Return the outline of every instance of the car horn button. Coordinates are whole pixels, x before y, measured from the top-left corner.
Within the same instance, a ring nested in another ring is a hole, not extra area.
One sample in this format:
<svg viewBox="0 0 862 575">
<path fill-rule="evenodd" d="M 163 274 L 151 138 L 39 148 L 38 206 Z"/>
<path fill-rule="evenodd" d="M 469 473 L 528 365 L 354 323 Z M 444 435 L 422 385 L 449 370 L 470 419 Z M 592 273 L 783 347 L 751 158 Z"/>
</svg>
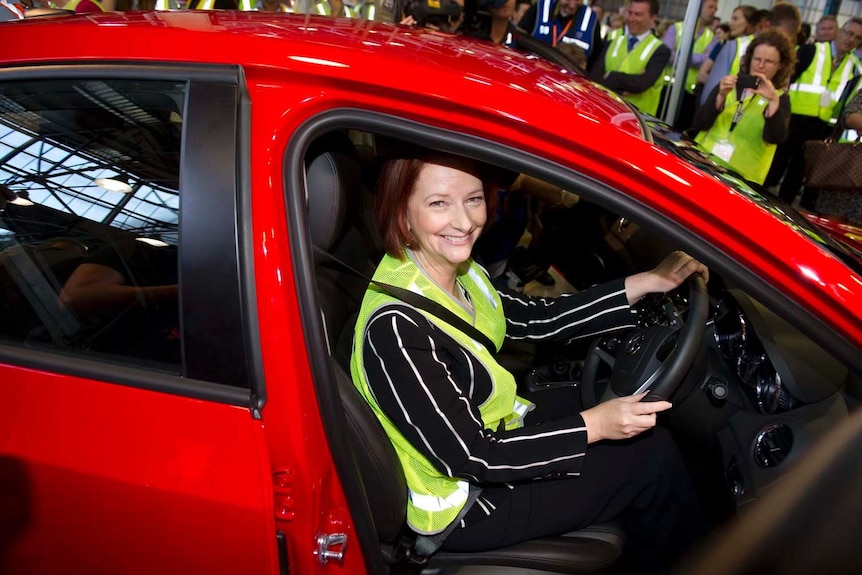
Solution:
<svg viewBox="0 0 862 575">
<path fill-rule="evenodd" d="M 633 355 L 637 354 L 640 350 L 642 346 L 645 336 L 642 334 L 637 334 L 629 339 L 626 345 L 626 351 L 629 355 Z"/>
</svg>

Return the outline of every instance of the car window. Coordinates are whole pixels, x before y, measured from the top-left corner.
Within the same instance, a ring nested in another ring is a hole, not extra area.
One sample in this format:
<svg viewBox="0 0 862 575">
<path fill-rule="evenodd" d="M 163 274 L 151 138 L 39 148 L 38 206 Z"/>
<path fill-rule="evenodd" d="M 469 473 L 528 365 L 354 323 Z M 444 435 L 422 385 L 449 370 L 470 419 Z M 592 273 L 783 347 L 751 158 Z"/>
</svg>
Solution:
<svg viewBox="0 0 862 575">
<path fill-rule="evenodd" d="M 820 230 L 794 209 L 779 201 L 759 185 L 746 180 L 738 174 L 724 161 L 692 140 L 680 136 L 663 123 L 652 121 L 649 125 L 653 142 L 667 151 L 684 159 L 696 167 L 711 174 L 727 185 L 780 218 L 789 226 L 800 231 L 813 241 L 827 249 L 849 266 L 858 272 L 862 272 L 862 259 L 858 250 L 851 245 L 837 241 L 822 230 Z"/>
<path fill-rule="evenodd" d="M 178 308 L 178 271 L 179 172 L 186 82 L 84 79 L 9 81 L 0 86 L 0 331 L 2 343 L 128 363 L 181 373 L 181 338 Z"/>
</svg>

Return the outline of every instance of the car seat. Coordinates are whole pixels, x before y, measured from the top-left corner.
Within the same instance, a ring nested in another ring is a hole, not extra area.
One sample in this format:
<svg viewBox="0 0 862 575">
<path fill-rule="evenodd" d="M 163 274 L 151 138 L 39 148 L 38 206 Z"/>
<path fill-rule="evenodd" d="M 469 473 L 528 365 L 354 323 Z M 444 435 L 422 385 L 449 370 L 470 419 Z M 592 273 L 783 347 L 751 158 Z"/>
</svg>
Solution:
<svg viewBox="0 0 862 575">
<path fill-rule="evenodd" d="M 307 166 L 307 188 L 309 227 L 315 250 L 315 266 L 318 294 L 330 351 L 330 384 L 337 385 L 343 405 L 353 460 L 360 476 L 366 505 L 372 516 L 382 558 L 392 573 L 459 574 L 496 574 L 516 571 L 522 573 L 602 573 L 612 567 L 622 553 L 624 537 L 615 524 L 596 526 L 561 536 L 531 540 L 506 548 L 474 553 L 437 552 L 430 557 L 419 556 L 412 550 L 410 530 L 406 527 L 407 490 L 403 471 L 390 441 L 370 408 L 353 385 L 347 370 L 353 329 L 350 317 L 354 318 L 368 282 L 330 260 L 331 254 L 362 271 L 374 268 L 367 244 L 360 239 L 363 234 L 356 226 L 361 224 L 361 218 L 350 212 L 350 207 L 360 204 L 359 165 L 347 155 L 337 152 L 324 152 L 311 159 Z M 363 504 L 358 502 L 353 511 L 362 510 Z"/>
</svg>

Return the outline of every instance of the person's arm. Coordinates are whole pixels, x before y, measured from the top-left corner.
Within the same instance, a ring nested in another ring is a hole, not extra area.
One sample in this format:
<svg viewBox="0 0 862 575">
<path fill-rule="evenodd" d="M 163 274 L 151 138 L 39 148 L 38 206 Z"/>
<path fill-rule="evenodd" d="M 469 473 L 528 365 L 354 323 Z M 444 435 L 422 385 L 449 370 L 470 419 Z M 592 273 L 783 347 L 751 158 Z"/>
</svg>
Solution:
<svg viewBox="0 0 862 575">
<path fill-rule="evenodd" d="M 595 286 L 590 289 L 553 298 L 530 297 L 520 293 L 499 291 L 506 320 L 506 337 L 511 340 L 530 341 L 563 341 L 589 338 L 602 333 L 636 326 L 637 315 L 626 299 L 625 280 L 619 279 Z"/>
<path fill-rule="evenodd" d="M 691 58 L 690 67 L 699 70 L 706 61 L 711 59 L 711 54 L 714 48 L 718 44 L 718 40 L 714 38 L 708 45 L 703 52 L 693 52 Z"/>
<path fill-rule="evenodd" d="M 587 430 L 581 415 L 577 414 L 513 430 L 504 430 L 495 425 L 485 429 L 477 406 L 485 397 L 473 399 L 473 395 L 491 392 L 490 374 L 475 357 L 430 323 L 426 317 L 409 305 L 392 303 L 377 310 L 367 324 L 362 355 L 363 369 L 374 399 L 379 407 L 409 443 L 425 456 L 438 471 L 448 476 L 465 478 L 483 482 L 503 482 L 579 473 L 588 441 Z"/>
<path fill-rule="evenodd" d="M 806 44 L 797 49 L 797 60 L 795 69 L 789 81 L 789 84 L 793 84 L 804 71 L 812 64 L 816 50 L 816 44 Z"/>
<path fill-rule="evenodd" d="M 711 93 L 714 88 L 717 87 L 722 79 L 729 74 L 736 52 L 737 43 L 734 41 L 727 41 L 720 50 L 710 71 L 707 80 L 704 82 L 702 106 L 704 103 L 707 95 Z"/>
<path fill-rule="evenodd" d="M 596 22 L 593 28 L 593 34 L 589 54 L 587 54 L 587 58 L 586 69 L 591 69 L 603 51 L 603 40 L 601 36 L 601 23 L 597 21 Z"/>
<path fill-rule="evenodd" d="M 697 78 L 696 80 L 698 84 L 705 84 L 707 80 L 714 63 L 713 57 L 708 57 L 701 65 L 698 71 Z"/>
<path fill-rule="evenodd" d="M 765 121 L 763 131 L 763 141 L 770 144 L 782 144 L 787 140 L 789 133 L 789 126 L 791 114 L 791 107 L 789 95 L 784 93 L 778 97 L 777 108 L 772 115 L 765 115 Z"/>
<path fill-rule="evenodd" d="M 628 74 L 620 72 L 613 72 L 607 73 L 601 82 L 607 87 L 621 94 L 629 93 L 634 94 L 641 93 L 653 86 L 662 75 L 671 56 L 670 50 L 662 43 L 649 59 L 644 72 L 637 74 Z"/>
<path fill-rule="evenodd" d="M 722 108 L 717 107 L 717 100 L 719 92 L 719 86 L 715 86 L 707 96 L 703 104 L 697 109 L 692 122 L 692 129 L 698 131 L 707 131 L 711 128 L 718 116 L 722 112 Z"/>
<path fill-rule="evenodd" d="M 602 47 L 592 65 L 588 67 L 589 73 L 589 77 L 593 80 L 599 83 L 603 83 L 605 74 L 605 55 L 610 45 L 610 41 L 603 42 Z"/>
<path fill-rule="evenodd" d="M 537 3 L 533 3 L 528 9 L 518 24 L 518 27 L 530 34 L 532 34 L 536 24 L 537 18 Z"/>
<path fill-rule="evenodd" d="M 652 270 L 632 275 L 625 279 L 625 286 L 626 296 L 630 304 L 634 304 L 644 296 L 653 293 L 665 293 L 677 288 L 693 274 L 701 275 L 704 281 L 708 281 L 708 270 L 705 265 L 683 252 L 675 251 L 670 254 Z"/>
<path fill-rule="evenodd" d="M 77 314 L 86 317 L 93 314 L 112 315 L 130 306 L 149 300 L 158 303 L 173 301 L 177 298 L 177 285 L 169 285 L 143 287 L 127 285 L 124 276 L 111 267 L 96 263 L 82 263 L 75 270 L 63 286 L 60 296 Z"/>
<path fill-rule="evenodd" d="M 672 54 L 674 54 L 676 47 L 676 24 L 668 27 L 662 39 L 663 44 L 668 47 Z"/>
<path fill-rule="evenodd" d="M 553 298 L 537 298 L 518 293 L 499 291 L 507 326 L 506 335 L 508 339 L 530 341 L 583 339 L 625 328 L 635 327 L 637 318 L 631 306 L 648 293 L 663 293 L 676 288 L 692 273 L 699 273 L 708 279 L 708 272 L 703 265 L 682 252 L 674 252 L 666 258 L 654 269 L 594 286 L 586 290 Z"/>
<path fill-rule="evenodd" d="M 504 186 L 507 191 L 521 191 L 540 200 L 546 205 L 550 207 L 562 207 L 566 208 L 575 205 L 579 200 L 579 196 L 573 193 L 534 177 L 524 174 L 519 174 L 515 180 L 508 186 Z"/>
</svg>

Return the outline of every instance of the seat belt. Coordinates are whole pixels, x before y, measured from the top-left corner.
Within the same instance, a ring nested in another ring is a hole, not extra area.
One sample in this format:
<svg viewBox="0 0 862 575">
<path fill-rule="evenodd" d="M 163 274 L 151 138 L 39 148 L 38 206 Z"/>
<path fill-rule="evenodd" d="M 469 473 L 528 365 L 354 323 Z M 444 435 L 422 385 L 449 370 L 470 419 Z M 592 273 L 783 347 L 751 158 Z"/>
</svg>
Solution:
<svg viewBox="0 0 862 575">
<path fill-rule="evenodd" d="M 403 288 L 375 280 L 360 272 L 348 264 L 317 246 L 314 246 L 314 253 L 337 264 L 346 270 L 364 279 L 382 290 L 389 295 L 414 307 L 425 311 L 463 332 L 468 336 L 481 344 L 493 356 L 499 351 L 489 337 L 442 305 L 424 296 Z"/>
</svg>

